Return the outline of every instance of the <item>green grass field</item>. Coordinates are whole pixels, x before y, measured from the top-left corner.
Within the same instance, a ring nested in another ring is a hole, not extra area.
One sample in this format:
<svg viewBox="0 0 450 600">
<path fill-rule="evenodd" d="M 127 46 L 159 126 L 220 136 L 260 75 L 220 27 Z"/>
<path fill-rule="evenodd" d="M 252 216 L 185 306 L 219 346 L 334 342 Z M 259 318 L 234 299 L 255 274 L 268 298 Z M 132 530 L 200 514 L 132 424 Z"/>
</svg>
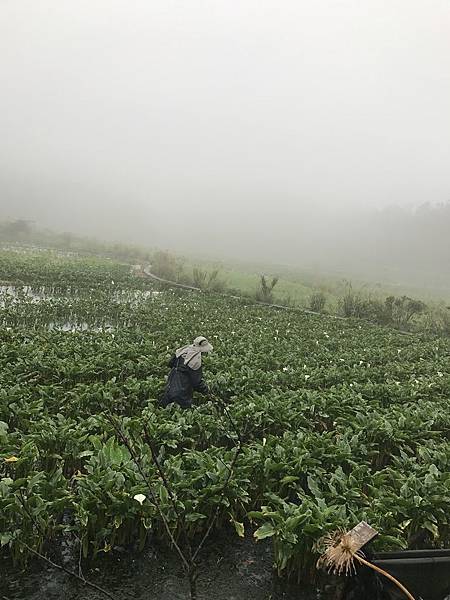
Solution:
<svg viewBox="0 0 450 600">
<path fill-rule="evenodd" d="M 450 285 L 429 287 L 398 282 L 393 282 L 394 276 L 390 275 L 391 280 L 379 281 L 354 277 L 349 273 L 331 273 L 302 269 L 297 269 L 283 265 L 268 265 L 219 261 L 209 261 L 197 257 L 185 259 L 185 267 L 187 272 L 191 272 L 195 265 L 208 270 L 219 269 L 221 277 L 229 287 L 239 290 L 246 294 L 253 294 L 258 288 L 261 274 L 271 276 L 278 276 L 279 280 L 274 290 L 274 296 L 277 301 L 284 301 L 288 298 L 295 305 L 309 307 L 311 294 L 321 290 L 326 296 L 327 300 L 326 309 L 332 313 L 338 310 L 339 299 L 343 294 L 347 284 L 351 282 L 354 289 L 364 295 L 382 299 L 391 295 L 398 296 L 405 295 L 438 305 L 450 302 Z"/>
</svg>

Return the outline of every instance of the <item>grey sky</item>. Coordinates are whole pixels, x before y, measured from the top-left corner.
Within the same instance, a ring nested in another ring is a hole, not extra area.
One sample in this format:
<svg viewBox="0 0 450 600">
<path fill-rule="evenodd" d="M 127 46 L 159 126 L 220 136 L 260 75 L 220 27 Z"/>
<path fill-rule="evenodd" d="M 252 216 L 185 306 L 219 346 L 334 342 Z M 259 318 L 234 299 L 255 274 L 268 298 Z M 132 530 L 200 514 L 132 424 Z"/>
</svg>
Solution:
<svg viewBox="0 0 450 600">
<path fill-rule="evenodd" d="M 304 220 L 312 213 L 333 219 L 336 212 L 355 207 L 447 201 L 450 197 L 450 5 L 449 0 L 246 0 L 174 1 L 128 0 L 0 0 L 0 213 L 5 216 L 29 216 L 54 226 L 106 230 L 115 235 L 135 227 L 140 241 L 146 236 L 170 246 L 166 233 L 174 216 L 178 240 L 188 240 L 198 219 L 213 238 L 221 233 L 217 223 L 239 220 L 241 229 Z M 87 209 L 92 219 L 84 224 Z"/>
</svg>

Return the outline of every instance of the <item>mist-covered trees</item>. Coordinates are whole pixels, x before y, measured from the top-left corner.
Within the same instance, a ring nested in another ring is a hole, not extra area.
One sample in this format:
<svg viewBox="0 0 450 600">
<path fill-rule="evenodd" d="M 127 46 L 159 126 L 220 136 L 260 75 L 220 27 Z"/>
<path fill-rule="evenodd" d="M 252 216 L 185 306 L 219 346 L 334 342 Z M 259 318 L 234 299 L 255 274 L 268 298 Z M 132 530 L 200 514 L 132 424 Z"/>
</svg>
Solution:
<svg viewBox="0 0 450 600">
<path fill-rule="evenodd" d="M 24 219 L 14 219 L 16 220 L 7 221 L 0 224 L 0 236 L 4 239 L 10 241 L 23 241 L 27 239 L 31 234 L 33 230 L 32 223 L 31 221 Z"/>
</svg>

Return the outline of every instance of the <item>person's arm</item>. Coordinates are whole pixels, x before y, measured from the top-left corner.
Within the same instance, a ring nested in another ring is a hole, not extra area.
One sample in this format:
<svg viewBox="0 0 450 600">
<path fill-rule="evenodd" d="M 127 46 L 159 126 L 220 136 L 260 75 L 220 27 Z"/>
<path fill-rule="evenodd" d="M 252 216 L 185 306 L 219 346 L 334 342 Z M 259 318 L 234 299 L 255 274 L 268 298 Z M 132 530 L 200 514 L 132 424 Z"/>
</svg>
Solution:
<svg viewBox="0 0 450 600">
<path fill-rule="evenodd" d="M 209 387 L 203 378 L 202 368 L 200 367 L 198 370 L 189 369 L 190 372 L 192 385 L 194 390 L 202 394 L 207 395 L 210 393 Z"/>
<path fill-rule="evenodd" d="M 175 353 L 171 358 L 168 364 L 169 367 L 172 368 L 175 366 L 176 362 L 177 361 Z"/>
</svg>

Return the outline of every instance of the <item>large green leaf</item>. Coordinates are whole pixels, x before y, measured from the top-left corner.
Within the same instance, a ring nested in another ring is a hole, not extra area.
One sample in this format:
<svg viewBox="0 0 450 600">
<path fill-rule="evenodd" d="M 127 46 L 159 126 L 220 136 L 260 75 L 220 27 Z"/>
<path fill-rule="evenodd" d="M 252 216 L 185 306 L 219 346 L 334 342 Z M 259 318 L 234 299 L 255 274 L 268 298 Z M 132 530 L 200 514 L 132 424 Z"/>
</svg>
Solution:
<svg viewBox="0 0 450 600">
<path fill-rule="evenodd" d="M 274 536 L 276 532 L 276 531 L 271 523 L 265 523 L 254 532 L 254 537 L 259 540 L 265 539 L 265 538 Z"/>
</svg>

